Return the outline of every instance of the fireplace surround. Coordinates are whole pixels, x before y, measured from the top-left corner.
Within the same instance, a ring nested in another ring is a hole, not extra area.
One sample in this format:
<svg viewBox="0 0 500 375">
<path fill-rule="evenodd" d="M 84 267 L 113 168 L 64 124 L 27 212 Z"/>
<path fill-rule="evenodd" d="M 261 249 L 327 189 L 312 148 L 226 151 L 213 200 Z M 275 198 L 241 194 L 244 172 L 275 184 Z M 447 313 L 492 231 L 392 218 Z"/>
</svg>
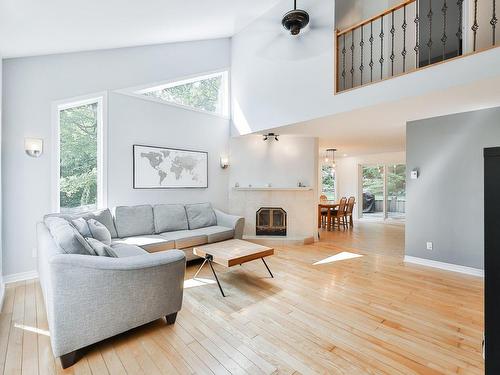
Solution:
<svg viewBox="0 0 500 375">
<path fill-rule="evenodd" d="M 287 213 L 283 208 L 279 207 L 261 207 L 256 213 L 256 236 L 287 236 Z"/>
</svg>

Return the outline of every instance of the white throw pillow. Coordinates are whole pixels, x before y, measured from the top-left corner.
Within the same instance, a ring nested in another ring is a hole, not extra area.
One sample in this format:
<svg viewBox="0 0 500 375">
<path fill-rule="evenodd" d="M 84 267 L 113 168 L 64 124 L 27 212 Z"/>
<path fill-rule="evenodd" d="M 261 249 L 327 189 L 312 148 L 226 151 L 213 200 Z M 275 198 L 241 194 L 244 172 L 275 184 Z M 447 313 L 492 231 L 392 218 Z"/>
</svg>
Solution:
<svg viewBox="0 0 500 375">
<path fill-rule="evenodd" d="M 107 227 L 101 223 L 93 219 L 91 219 L 87 221 L 87 223 L 92 237 L 97 240 L 108 246 L 111 244 L 111 234 Z"/>
</svg>

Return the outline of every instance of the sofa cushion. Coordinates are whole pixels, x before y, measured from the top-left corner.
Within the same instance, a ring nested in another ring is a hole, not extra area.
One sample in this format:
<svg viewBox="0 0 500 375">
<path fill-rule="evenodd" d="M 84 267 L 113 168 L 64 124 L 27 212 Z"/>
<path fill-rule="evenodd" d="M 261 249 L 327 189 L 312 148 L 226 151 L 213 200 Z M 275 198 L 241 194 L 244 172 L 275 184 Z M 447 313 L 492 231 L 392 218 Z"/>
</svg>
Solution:
<svg viewBox="0 0 500 375">
<path fill-rule="evenodd" d="M 180 230 L 185 230 L 189 229 L 188 224 L 186 213 L 184 205 L 178 204 L 162 204 L 160 205 L 156 205 L 153 207 L 155 230 L 156 233 L 168 232 Z"/>
<path fill-rule="evenodd" d="M 99 210 L 82 214 L 81 217 L 87 221 L 93 219 L 99 222 L 104 225 L 108 229 L 110 233 L 112 238 L 118 237 L 117 231 L 115 225 L 110 209 L 102 209 L 104 210 Z"/>
<path fill-rule="evenodd" d="M 96 239 L 91 237 L 87 237 L 86 240 L 98 256 L 105 256 L 107 257 L 112 256 L 112 250 L 109 245 L 105 244 L 100 241 Z"/>
<path fill-rule="evenodd" d="M 83 237 L 90 237 L 92 236 L 88 225 L 86 220 L 80 217 L 81 218 L 74 219 L 70 221 L 73 225 L 79 232 Z"/>
<path fill-rule="evenodd" d="M 231 239 L 234 237 L 234 230 L 230 228 L 221 226 L 213 226 L 209 227 L 201 228 L 196 231 L 199 233 L 206 234 L 208 239 L 208 243 L 212 243 L 219 242 Z"/>
<path fill-rule="evenodd" d="M 150 205 L 141 205 L 137 206 L 120 206 L 115 208 L 115 222 L 117 233 L 120 238 L 143 235 L 149 235 L 154 233 L 154 227 L 153 210 Z"/>
<path fill-rule="evenodd" d="M 185 208 L 188 220 L 189 225 L 189 229 L 197 229 L 217 225 L 216 215 L 210 203 L 201 203 L 199 204 L 194 204 L 186 205 Z"/>
<path fill-rule="evenodd" d="M 181 230 L 183 231 L 178 231 L 161 233 L 160 236 L 167 240 L 175 242 L 175 248 L 182 249 L 202 245 L 208 243 L 208 238 L 206 234 L 198 232 L 198 230 Z"/>
<path fill-rule="evenodd" d="M 87 222 L 91 235 L 91 237 L 105 244 L 106 245 L 110 245 L 111 243 L 111 235 L 108 229 L 101 223 L 96 220 L 92 219 L 91 219 Z"/>
<path fill-rule="evenodd" d="M 47 217 L 44 221 L 52 236 L 62 253 L 71 254 L 96 255 L 95 251 L 90 246 L 76 228 L 71 225 L 67 220 L 59 217 Z"/>
<path fill-rule="evenodd" d="M 147 251 L 135 245 L 120 243 L 113 242 L 110 247 L 110 256 L 118 258 L 128 257 L 132 256 L 136 256 L 140 255 L 147 254 Z"/>
<path fill-rule="evenodd" d="M 154 252 L 175 249 L 175 244 L 174 240 L 168 240 L 163 237 L 159 235 L 143 235 L 141 236 L 136 236 L 119 239 L 115 239 L 114 243 L 119 244 L 125 244 L 138 246 L 149 252 Z"/>
</svg>

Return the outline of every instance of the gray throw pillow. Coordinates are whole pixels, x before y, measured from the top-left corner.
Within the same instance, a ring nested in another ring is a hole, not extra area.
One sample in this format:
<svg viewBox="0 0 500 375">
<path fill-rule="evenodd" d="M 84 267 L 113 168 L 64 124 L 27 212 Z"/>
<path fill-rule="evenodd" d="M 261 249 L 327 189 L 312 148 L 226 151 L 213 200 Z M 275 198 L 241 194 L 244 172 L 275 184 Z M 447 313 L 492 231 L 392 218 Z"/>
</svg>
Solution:
<svg viewBox="0 0 500 375">
<path fill-rule="evenodd" d="M 210 203 L 201 203 L 199 204 L 195 204 L 185 205 L 186 212 L 189 224 L 189 230 L 197 229 L 217 225 L 217 221 L 215 213 Z"/>
<path fill-rule="evenodd" d="M 86 240 L 96 253 L 99 256 L 111 257 L 113 253 L 111 247 L 91 237 L 87 237 Z"/>
<path fill-rule="evenodd" d="M 88 225 L 86 220 L 80 217 L 81 218 L 74 219 L 71 221 L 73 225 L 79 232 L 83 237 L 91 237 L 91 233 Z"/>
<path fill-rule="evenodd" d="M 87 221 L 91 236 L 95 239 L 107 245 L 111 245 L 111 234 L 107 227 L 98 221 L 93 219 L 91 219 Z"/>
<path fill-rule="evenodd" d="M 96 255 L 95 251 L 92 248 L 85 240 L 75 227 L 74 227 L 65 219 L 57 217 L 47 217 L 44 221 L 57 245 L 61 248 L 64 253 L 71 254 Z"/>
<path fill-rule="evenodd" d="M 94 219 L 106 226 L 111 234 L 112 238 L 119 237 L 116 230 L 114 221 L 110 210 L 108 209 L 101 210 L 85 213 L 80 215 L 86 220 Z"/>
</svg>

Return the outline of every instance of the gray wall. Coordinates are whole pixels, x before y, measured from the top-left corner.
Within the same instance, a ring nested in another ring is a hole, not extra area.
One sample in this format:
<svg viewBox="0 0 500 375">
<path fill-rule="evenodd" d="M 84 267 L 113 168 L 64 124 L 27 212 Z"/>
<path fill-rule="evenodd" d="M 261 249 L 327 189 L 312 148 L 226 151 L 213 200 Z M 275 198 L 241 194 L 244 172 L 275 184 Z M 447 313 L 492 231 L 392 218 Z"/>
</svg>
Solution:
<svg viewBox="0 0 500 375">
<path fill-rule="evenodd" d="M 416 121 L 407 124 L 407 202 L 406 225 L 406 255 L 448 263 L 483 269 L 484 244 L 483 163 L 483 147 L 500 146 L 500 108 L 489 109 Z M 420 168 L 420 177 L 416 180 L 409 179 L 409 172 L 415 168 Z M 434 250 L 430 251 L 426 250 L 426 241 L 434 242 Z"/>
<path fill-rule="evenodd" d="M 4 108 L 2 150 L 3 223 L 4 236 L 3 275 L 9 275 L 36 269 L 36 260 L 32 255 L 35 244 L 35 222 L 51 209 L 51 129 L 51 102 L 103 91 L 119 89 L 199 73 L 230 67 L 230 39 L 213 40 L 98 51 L 4 60 L 4 86 L 3 99 Z M 23 143 L 25 137 L 40 137 L 44 139 L 45 154 L 37 160 L 25 155 Z M 136 136 L 147 141 L 155 135 L 140 134 L 146 127 L 140 123 Z M 184 126 L 177 126 L 173 138 L 183 135 L 189 140 L 189 134 L 184 134 Z M 199 129 L 204 129 L 204 122 L 190 121 L 193 129 L 198 122 Z M 129 150 L 125 156 L 125 163 L 129 165 L 131 157 Z M 154 121 L 170 126 L 169 119 Z M 169 145 L 170 141 L 158 139 L 157 143 Z M 141 194 L 137 202 L 150 199 Z M 109 202 L 118 203 L 109 193 Z M 114 184 L 110 181 L 109 191 L 111 194 Z M 119 189 L 120 198 L 124 196 L 123 191 Z M 133 138 L 129 137 L 126 142 L 132 142 Z M 115 149 L 111 143 L 110 151 Z"/>
<path fill-rule="evenodd" d="M 229 120 L 219 117 L 205 114 L 121 94 L 109 93 L 109 117 L 108 138 L 109 142 L 108 159 L 108 206 L 156 203 L 192 203 L 209 201 L 222 210 L 227 208 L 228 200 L 229 169 L 224 170 L 220 168 L 219 158 L 221 154 L 227 155 L 229 139 Z M 132 144 L 151 145 L 205 151 L 209 152 L 209 189 L 168 189 L 148 190 L 132 188 L 133 175 L 132 168 Z"/>
</svg>

